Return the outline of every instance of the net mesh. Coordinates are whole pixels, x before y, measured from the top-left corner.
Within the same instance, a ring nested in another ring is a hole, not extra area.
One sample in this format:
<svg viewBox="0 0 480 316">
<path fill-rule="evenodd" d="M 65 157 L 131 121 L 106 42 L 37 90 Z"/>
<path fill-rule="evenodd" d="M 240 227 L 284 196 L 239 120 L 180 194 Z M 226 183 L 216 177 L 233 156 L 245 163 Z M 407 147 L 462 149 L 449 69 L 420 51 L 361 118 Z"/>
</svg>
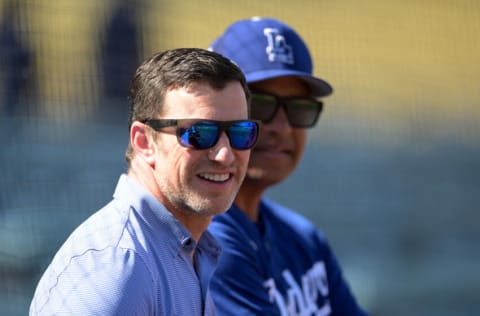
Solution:
<svg viewBox="0 0 480 316">
<path fill-rule="evenodd" d="M 480 281 L 474 262 L 478 262 L 478 189 L 480 185 L 479 107 L 480 57 L 480 2 L 472 0 L 340 1 L 243 1 L 65 0 L 0 0 L 0 162 L 2 166 L 0 188 L 0 315 L 25 315 L 38 279 L 55 252 L 68 235 L 79 223 L 110 200 L 118 176 L 125 168 L 123 155 L 127 140 L 127 95 L 130 78 L 139 62 L 159 50 L 178 47 L 206 47 L 232 21 L 257 15 L 276 17 L 295 27 L 309 45 L 314 58 L 315 72 L 333 85 L 336 92 L 325 100 L 326 108 L 317 127 L 311 130 L 305 158 L 296 173 L 284 183 L 269 191 L 270 196 L 296 209 L 316 222 L 329 238 L 361 303 L 375 315 L 470 315 L 480 309 L 477 297 Z"/>
</svg>

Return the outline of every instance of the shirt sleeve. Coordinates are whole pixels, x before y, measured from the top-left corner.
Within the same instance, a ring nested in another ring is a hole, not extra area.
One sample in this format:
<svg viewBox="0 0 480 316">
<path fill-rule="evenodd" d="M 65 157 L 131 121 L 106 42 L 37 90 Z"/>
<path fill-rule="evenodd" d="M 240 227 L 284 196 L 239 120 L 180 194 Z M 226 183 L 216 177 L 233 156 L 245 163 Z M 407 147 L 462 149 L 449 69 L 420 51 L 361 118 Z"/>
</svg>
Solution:
<svg viewBox="0 0 480 316">
<path fill-rule="evenodd" d="M 72 258 L 62 271 L 54 271 L 54 269 L 48 269 L 48 273 L 41 279 L 42 286 L 35 295 L 30 308 L 30 315 L 51 315 L 55 314 L 70 315 L 154 315 L 153 283 L 151 274 L 143 260 L 134 251 L 117 248 L 107 248 L 102 250 L 90 250 L 78 256 Z"/>
</svg>

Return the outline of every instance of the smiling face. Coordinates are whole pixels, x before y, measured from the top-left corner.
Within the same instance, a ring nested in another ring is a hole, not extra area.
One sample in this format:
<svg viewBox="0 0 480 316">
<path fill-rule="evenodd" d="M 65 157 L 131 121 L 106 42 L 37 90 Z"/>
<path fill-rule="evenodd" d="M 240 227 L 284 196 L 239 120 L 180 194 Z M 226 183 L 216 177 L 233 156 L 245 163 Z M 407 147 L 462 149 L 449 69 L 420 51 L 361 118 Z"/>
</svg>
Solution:
<svg viewBox="0 0 480 316">
<path fill-rule="evenodd" d="M 178 143 L 175 133 L 175 127 L 171 127 L 162 132 L 155 132 L 153 163 L 153 170 L 156 188 L 150 191 L 156 192 L 157 198 L 171 211 L 176 213 L 205 215 L 209 216 L 223 212 L 230 206 L 241 184 L 246 172 L 250 150 L 238 150 L 232 149 L 226 133 L 222 133 L 216 145 L 210 149 L 200 150 L 183 147 Z M 166 93 L 161 118 L 175 119 L 198 118 L 222 121 L 248 119 L 248 109 L 244 91 L 238 82 L 229 82 L 223 90 L 215 90 L 206 84 L 194 84 L 186 88 L 181 88 L 170 90 Z"/>
<path fill-rule="evenodd" d="M 251 154 L 247 175 L 244 186 L 254 186 L 258 187 L 262 190 L 287 178 L 295 169 L 302 157 L 306 141 L 306 129 L 302 128 L 292 128 L 289 123 L 283 106 L 276 114 L 271 122 L 262 125 L 258 141 Z M 250 89 L 274 94 L 281 97 L 300 96 L 309 96 L 309 92 L 308 88 L 303 81 L 295 77 L 280 77 L 250 84 Z"/>
</svg>

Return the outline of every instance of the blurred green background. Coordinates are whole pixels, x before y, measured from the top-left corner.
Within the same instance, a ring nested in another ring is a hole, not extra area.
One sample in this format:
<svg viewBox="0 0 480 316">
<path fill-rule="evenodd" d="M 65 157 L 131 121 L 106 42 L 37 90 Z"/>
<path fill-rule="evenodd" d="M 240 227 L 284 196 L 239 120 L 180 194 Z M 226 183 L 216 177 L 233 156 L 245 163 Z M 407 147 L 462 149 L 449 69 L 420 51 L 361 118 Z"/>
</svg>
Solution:
<svg viewBox="0 0 480 316">
<path fill-rule="evenodd" d="M 290 179 L 269 191 L 268 195 L 294 208 L 314 221 L 326 234 L 359 301 L 373 315 L 476 315 L 480 309 L 480 251 L 480 213 L 480 123 L 480 2 L 472 0 L 412 0 L 262 1 L 246 1 L 64 0 L 0 0 L 0 164 L 0 315 L 25 315 L 36 283 L 54 253 L 72 230 L 84 219 L 110 200 L 118 176 L 125 168 L 123 154 L 127 141 L 128 85 L 134 70 L 141 60 L 160 50 L 179 47 L 205 47 L 233 21 L 254 16 L 268 16 L 278 18 L 293 26 L 307 42 L 314 57 L 315 73 L 330 82 L 336 91 L 325 100 L 326 107 L 317 127 L 309 131 L 309 144 L 301 166 Z"/>
</svg>

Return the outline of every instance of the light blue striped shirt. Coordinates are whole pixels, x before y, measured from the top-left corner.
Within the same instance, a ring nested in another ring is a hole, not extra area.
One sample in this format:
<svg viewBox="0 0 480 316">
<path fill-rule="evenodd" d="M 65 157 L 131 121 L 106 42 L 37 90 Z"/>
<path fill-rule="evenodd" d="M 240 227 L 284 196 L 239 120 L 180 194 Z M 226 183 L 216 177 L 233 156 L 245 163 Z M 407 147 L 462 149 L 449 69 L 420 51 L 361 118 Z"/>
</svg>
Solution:
<svg viewBox="0 0 480 316">
<path fill-rule="evenodd" d="M 187 316 L 200 315 L 214 315 L 214 307 L 208 288 L 209 281 L 217 262 L 220 246 L 208 231 L 204 232 L 197 246 L 188 230 L 173 217 L 158 200 L 127 175 L 121 175 L 112 201 L 81 224 L 69 237 L 57 253 L 38 284 L 30 308 L 30 315 L 183 315 Z M 195 267 L 190 259 L 195 248 Z"/>
</svg>

